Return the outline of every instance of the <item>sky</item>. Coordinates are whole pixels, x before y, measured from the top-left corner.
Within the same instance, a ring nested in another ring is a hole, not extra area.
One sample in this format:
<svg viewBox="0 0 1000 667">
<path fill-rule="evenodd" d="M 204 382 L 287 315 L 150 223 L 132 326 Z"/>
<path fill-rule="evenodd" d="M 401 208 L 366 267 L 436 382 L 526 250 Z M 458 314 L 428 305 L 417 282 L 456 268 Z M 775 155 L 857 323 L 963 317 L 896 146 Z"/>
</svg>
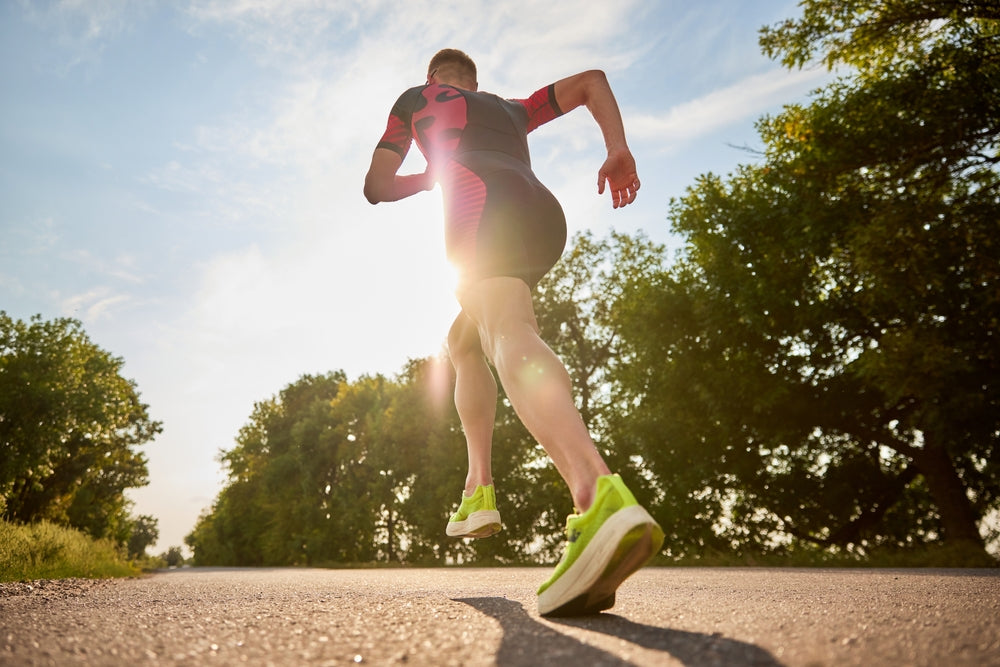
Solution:
<svg viewBox="0 0 1000 667">
<path fill-rule="evenodd" d="M 397 95 L 424 80 L 427 60 L 441 47 L 463 48 L 476 60 L 481 88 L 505 97 L 524 97 L 558 79 L 593 67 L 605 70 L 618 100 L 642 184 L 636 203 L 618 211 L 596 193 L 597 171 L 605 156 L 600 131 L 584 108 L 539 128 L 529 138 L 534 169 L 562 202 L 571 235 L 587 229 L 600 239 L 613 229 L 676 247 L 667 219 L 669 204 L 706 172 L 724 175 L 754 158 L 756 119 L 802 101 L 830 78 L 820 67 L 788 71 L 760 54 L 758 28 L 798 15 L 797 2 L 780 0 L 619 0 L 613 3 L 459 0 L 397 2 L 328 0 L 8 0 L 0 4 L 0 308 L 14 318 L 77 318 L 95 344 L 124 360 L 123 375 L 134 381 L 153 419 L 163 422 L 163 432 L 141 449 L 149 459 L 149 485 L 129 492 L 136 513 L 157 517 L 160 536 L 151 553 L 180 545 L 226 481 L 217 454 L 230 447 L 258 401 L 269 399 L 303 375 L 343 370 L 351 380 L 369 374 L 397 375 L 408 360 L 439 354 L 458 307 L 453 295 L 454 275 L 444 256 L 440 190 L 373 208 L 362 196 L 364 174 Z M 401 171 L 424 170 L 414 148 Z"/>
</svg>

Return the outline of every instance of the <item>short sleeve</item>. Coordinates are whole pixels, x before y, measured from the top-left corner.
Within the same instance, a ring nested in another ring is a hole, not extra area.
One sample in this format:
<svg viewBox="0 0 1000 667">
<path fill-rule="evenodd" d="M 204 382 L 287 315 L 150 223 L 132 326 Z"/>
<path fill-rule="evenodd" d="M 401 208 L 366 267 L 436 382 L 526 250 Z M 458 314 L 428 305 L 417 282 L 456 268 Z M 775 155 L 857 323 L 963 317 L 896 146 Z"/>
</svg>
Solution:
<svg viewBox="0 0 1000 667">
<path fill-rule="evenodd" d="M 394 151 L 404 159 L 413 140 L 412 131 L 412 118 L 416 99 L 420 99 L 420 92 L 423 87 L 415 87 L 404 92 L 397 100 L 393 106 L 388 119 L 386 130 L 375 148 L 384 148 Z"/>
<path fill-rule="evenodd" d="M 394 114 L 390 114 L 385 132 L 376 146 L 376 148 L 383 148 L 391 150 L 399 154 L 401 158 L 405 158 L 412 141 L 412 136 L 409 128 L 409 124 L 405 124 L 399 117 Z"/>
<path fill-rule="evenodd" d="M 556 100 L 553 84 L 538 90 L 526 99 L 516 99 L 511 101 L 521 104 L 526 110 L 528 117 L 527 132 L 531 132 L 538 127 L 563 114 Z"/>
</svg>

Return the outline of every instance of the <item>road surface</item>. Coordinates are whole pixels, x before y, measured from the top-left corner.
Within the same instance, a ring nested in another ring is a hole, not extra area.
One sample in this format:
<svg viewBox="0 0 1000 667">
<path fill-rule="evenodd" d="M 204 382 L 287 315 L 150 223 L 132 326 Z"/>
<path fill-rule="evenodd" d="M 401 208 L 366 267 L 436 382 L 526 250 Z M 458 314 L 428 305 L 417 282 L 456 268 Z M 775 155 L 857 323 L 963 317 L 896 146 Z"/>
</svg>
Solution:
<svg viewBox="0 0 1000 667">
<path fill-rule="evenodd" d="M 188 569 L 134 579 L 105 581 L 72 580 L 0 585 L 0 665 L 92 664 L 303 665 L 405 664 L 410 665 L 802 665 L 1000 665 L 1000 570 L 844 570 L 740 568 L 647 568 L 626 581 L 611 612 L 573 620 L 546 620 L 537 615 L 534 590 L 549 572 L 539 568 L 479 569 Z"/>
</svg>

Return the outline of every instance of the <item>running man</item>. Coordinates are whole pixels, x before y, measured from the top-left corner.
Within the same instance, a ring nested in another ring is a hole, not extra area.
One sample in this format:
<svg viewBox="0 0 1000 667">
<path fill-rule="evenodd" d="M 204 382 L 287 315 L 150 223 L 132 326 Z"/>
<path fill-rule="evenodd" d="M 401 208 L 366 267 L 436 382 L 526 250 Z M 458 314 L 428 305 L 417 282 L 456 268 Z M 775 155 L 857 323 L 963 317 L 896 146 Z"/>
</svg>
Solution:
<svg viewBox="0 0 1000 667">
<path fill-rule="evenodd" d="M 575 405 L 568 370 L 540 337 L 530 292 L 558 260 L 566 243 L 566 223 L 560 204 L 531 171 L 527 133 L 579 106 L 587 107 L 603 133 L 608 157 L 598 171 L 598 194 L 608 188 L 614 209 L 633 203 L 640 185 L 618 107 L 603 71 L 592 70 L 562 79 L 522 99 L 504 99 L 478 90 L 476 65 L 466 53 L 446 48 L 431 58 L 425 84 L 405 90 L 392 108 L 385 133 L 375 149 L 363 190 L 370 203 L 398 200 L 441 185 L 444 198 L 446 251 L 460 275 L 456 295 L 462 309 L 448 333 L 448 350 L 456 372 L 455 403 L 467 441 L 469 468 L 461 505 L 448 523 L 447 534 L 456 537 L 485 537 L 501 530 L 490 468 L 497 388 L 489 363 L 493 365 L 510 402 L 530 433 L 545 449 L 569 487 L 577 514 L 567 517 L 568 545 L 554 573 L 539 589 L 539 614 L 557 616 L 592 614 L 612 607 L 619 584 L 646 563 L 662 546 L 663 531 L 602 459 Z M 423 174 L 397 174 L 413 140 L 428 162 Z"/>
</svg>

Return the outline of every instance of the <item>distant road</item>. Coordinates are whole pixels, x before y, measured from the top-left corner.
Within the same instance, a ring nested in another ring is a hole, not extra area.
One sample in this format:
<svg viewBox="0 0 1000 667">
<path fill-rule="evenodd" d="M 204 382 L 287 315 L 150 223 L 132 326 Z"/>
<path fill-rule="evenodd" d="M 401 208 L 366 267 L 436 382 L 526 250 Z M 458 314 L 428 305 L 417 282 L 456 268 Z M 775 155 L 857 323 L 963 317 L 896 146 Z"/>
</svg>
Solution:
<svg viewBox="0 0 1000 667">
<path fill-rule="evenodd" d="M 818 665 L 1000 665 L 1000 570 L 836 570 L 671 568 L 643 570 L 625 583 L 612 612 L 574 620 L 547 620 L 537 616 L 534 588 L 549 575 L 547 568 L 508 569 L 388 569 L 366 570 L 268 569 L 181 569 L 132 580 L 43 582 L 39 585 L 0 584 L 0 665 L 157 664 L 226 665 L 230 664 L 319 665 L 377 664 L 442 665 Z"/>
</svg>

